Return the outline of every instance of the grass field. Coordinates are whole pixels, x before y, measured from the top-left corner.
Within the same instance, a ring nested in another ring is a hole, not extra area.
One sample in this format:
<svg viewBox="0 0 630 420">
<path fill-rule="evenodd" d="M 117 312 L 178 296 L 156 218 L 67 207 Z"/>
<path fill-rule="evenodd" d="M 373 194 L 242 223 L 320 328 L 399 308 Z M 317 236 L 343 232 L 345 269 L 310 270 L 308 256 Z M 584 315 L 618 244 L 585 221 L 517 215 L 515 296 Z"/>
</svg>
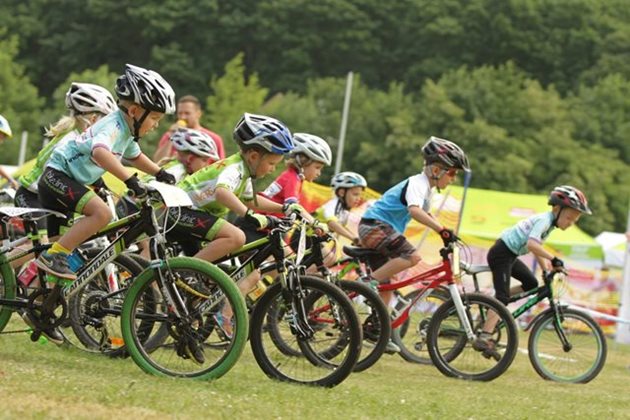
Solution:
<svg viewBox="0 0 630 420">
<path fill-rule="evenodd" d="M 130 359 L 111 359 L 73 349 L 61 349 L 52 344 L 33 344 L 25 333 L 0 335 L 0 418 L 83 418 L 87 419 L 116 418 L 233 418 L 298 418 L 302 419 L 329 418 L 468 418 L 472 419 L 491 418 L 525 419 L 530 418 L 630 418 L 630 396 L 627 389 L 630 379 L 630 346 L 623 346 L 610 342 L 608 362 L 599 377 L 587 385 L 564 385 L 541 380 L 531 367 L 525 354 L 520 353 L 507 373 L 491 383 L 465 382 L 444 377 L 432 367 L 408 364 L 397 356 L 386 355 L 374 367 L 363 373 L 354 374 L 337 388 L 321 389 L 280 383 L 270 380 L 259 370 L 248 347 L 236 367 L 221 379 L 211 382 L 168 379 L 153 377 L 141 372 Z M 7 330 L 24 326 L 21 322 L 13 321 Z M 526 334 L 522 339 L 521 348 L 526 339 Z"/>
</svg>

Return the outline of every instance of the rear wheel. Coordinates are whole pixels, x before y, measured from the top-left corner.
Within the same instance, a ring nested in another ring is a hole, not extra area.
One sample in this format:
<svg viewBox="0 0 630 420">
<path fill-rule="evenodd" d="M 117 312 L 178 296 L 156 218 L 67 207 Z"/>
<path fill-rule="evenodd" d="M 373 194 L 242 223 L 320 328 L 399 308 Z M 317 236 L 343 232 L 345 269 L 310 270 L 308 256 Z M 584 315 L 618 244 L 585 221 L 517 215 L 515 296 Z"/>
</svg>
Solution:
<svg viewBox="0 0 630 420">
<path fill-rule="evenodd" d="M 126 255 L 122 254 L 102 270 L 84 287 L 69 300 L 69 317 L 72 329 L 77 340 L 73 339 L 67 330 L 63 329 L 64 335 L 69 342 L 84 350 L 101 353 L 111 356 L 120 356 L 125 354 L 124 343 L 120 323 L 120 315 L 126 291 L 133 279 L 142 272 L 142 267 Z M 112 292 L 113 284 L 119 289 L 117 293 Z M 92 257 L 96 256 L 96 250 L 88 255 Z"/>
<path fill-rule="evenodd" d="M 392 340 L 399 346 L 401 350 L 400 354 L 403 359 L 410 362 L 422 364 L 430 364 L 432 363 L 428 350 L 427 336 L 428 328 L 432 316 L 439 306 L 451 298 L 447 289 L 440 288 L 432 291 L 426 298 L 418 300 L 410 309 L 407 320 L 399 327 L 392 331 Z M 415 290 L 403 297 L 399 297 L 395 307 L 396 311 L 401 311 L 421 294 L 421 290 Z"/>
</svg>

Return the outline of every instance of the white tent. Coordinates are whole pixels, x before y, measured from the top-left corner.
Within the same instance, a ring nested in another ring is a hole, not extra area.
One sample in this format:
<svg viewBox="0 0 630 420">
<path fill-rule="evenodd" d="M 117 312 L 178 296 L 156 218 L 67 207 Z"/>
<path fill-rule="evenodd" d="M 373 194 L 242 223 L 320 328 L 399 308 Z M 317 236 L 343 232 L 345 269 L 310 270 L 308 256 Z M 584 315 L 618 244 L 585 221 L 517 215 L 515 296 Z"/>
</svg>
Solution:
<svg viewBox="0 0 630 420">
<path fill-rule="evenodd" d="M 625 250 L 626 237 L 625 234 L 605 231 L 594 238 L 601 245 L 604 252 L 604 264 L 609 267 L 616 267 L 621 268 L 624 266 Z"/>
</svg>

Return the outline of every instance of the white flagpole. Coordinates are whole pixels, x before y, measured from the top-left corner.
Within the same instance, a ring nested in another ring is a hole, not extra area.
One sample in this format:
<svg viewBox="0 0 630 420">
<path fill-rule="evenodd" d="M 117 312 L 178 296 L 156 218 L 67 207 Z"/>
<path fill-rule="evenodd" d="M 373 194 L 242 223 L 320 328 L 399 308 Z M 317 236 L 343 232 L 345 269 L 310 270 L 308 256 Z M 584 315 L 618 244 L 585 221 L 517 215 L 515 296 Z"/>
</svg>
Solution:
<svg viewBox="0 0 630 420">
<path fill-rule="evenodd" d="M 339 173 L 341 170 L 347 125 L 349 110 L 350 106 L 352 89 L 353 81 L 353 72 L 348 72 L 344 102 L 342 114 L 341 126 L 340 130 L 338 147 L 337 154 L 337 159 L 335 165 L 335 173 Z"/>
</svg>

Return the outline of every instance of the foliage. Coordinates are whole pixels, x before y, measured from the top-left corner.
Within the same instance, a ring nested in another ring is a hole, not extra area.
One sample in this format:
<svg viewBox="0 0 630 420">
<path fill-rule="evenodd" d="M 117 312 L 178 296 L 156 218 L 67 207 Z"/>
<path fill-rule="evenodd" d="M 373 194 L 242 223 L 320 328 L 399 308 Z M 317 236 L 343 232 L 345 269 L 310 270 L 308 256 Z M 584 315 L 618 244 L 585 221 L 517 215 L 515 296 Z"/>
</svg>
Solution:
<svg viewBox="0 0 630 420">
<path fill-rule="evenodd" d="M 0 163 L 16 164 L 20 146 L 21 132 L 26 131 L 30 137 L 29 148 L 32 152 L 36 150 L 42 145 L 37 140 L 39 136 L 39 126 L 41 122 L 39 118 L 39 113 L 44 101 L 38 95 L 37 89 L 25 74 L 24 66 L 15 61 L 18 49 L 18 36 L 8 36 L 7 31 L 0 27 L 0 113 L 8 120 L 13 132 L 13 139 L 2 145 L 2 159 Z"/>
</svg>

